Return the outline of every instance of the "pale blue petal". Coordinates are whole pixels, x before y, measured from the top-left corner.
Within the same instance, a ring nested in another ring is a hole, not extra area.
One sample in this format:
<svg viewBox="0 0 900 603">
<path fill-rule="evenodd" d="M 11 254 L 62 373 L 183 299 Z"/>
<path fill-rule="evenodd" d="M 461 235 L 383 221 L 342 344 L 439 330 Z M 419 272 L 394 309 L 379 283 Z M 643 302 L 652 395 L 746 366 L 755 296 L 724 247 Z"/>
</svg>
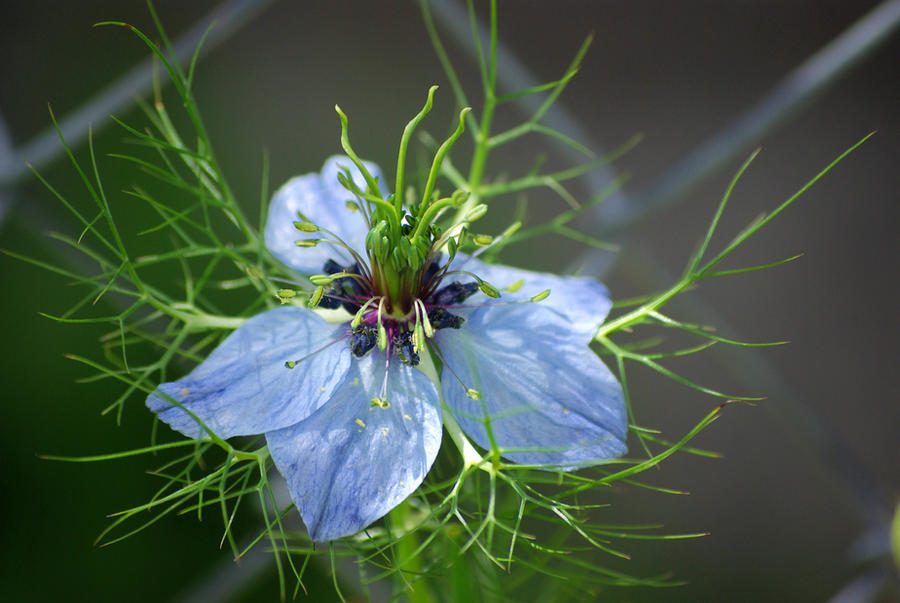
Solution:
<svg viewBox="0 0 900 603">
<path fill-rule="evenodd" d="M 453 268 L 467 271 L 475 274 L 501 290 L 501 297 L 497 302 L 525 300 L 549 288 L 550 295 L 538 303 L 542 306 L 551 308 L 566 317 L 571 329 L 581 334 L 585 341 L 590 341 L 606 317 L 612 305 L 608 290 L 604 285 L 592 278 L 573 276 L 561 276 L 549 273 L 534 272 L 502 265 L 487 265 L 476 258 L 461 256 L 453 262 Z M 514 292 L 502 291 L 507 287 L 522 280 L 521 287 Z"/>
<path fill-rule="evenodd" d="M 350 365 L 349 346 L 343 341 L 336 341 L 346 334 L 346 325 L 328 324 L 313 312 L 304 308 L 284 306 L 255 316 L 230 335 L 191 373 L 178 381 L 162 384 L 147 400 L 147 406 L 174 429 L 192 438 L 204 437 L 206 433 L 190 415 L 166 398 L 170 397 L 192 412 L 220 437 L 257 434 L 291 425 L 306 418 L 330 398 L 345 376 Z M 316 352 L 290 370 L 284 362 L 298 360 Z"/>
<path fill-rule="evenodd" d="M 442 428 L 438 394 L 430 380 L 420 371 L 395 361 L 391 363 L 387 385 L 388 408 L 373 406 L 370 400 L 380 395 L 385 371 L 385 354 L 374 353 L 362 359 L 355 360 L 341 388 L 335 392 L 332 400 L 307 419 L 293 426 L 266 434 L 271 455 L 278 469 L 287 481 L 291 495 L 314 541 L 327 541 L 351 535 L 363 529 L 399 504 L 420 485 L 432 464 L 440 446 Z"/>
<path fill-rule="evenodd" d="M 348 209 L 345 203 L 354 197 L 336 180 L 340 165 L 350 168 L 353 180 L 362 190 L 366 190 L 366 183 L 361 174 L 349 158 L 342 156 L 328 158 L 319 174 L 312 173 L 293 178 L 276 191 L 270 204 L 265 233 L 266 245 L 276 258 L 288 266 L 304 274 L 320 274 L 327 260 L 332 259 L 346 267 L 353 263 L 352 255 L 342 247 L 328 243 L 309 248 L 298 248 L 294 242 L 301 239 L 324 238 L 323 233 L 306 233 L 298 231 L 293 225 L 300 212 L 313 223 L 334 233 L 359 254 L 365 257 L 365 240 L 368 230 L 362 214 Z M 381 179 L 380 169 L 372 163 L 363 162 L 367 169 L 374 177 Z"/>
<path fill-rule="evenodd" d="M 493 305 L 473 310 L 460 330 L 442 329 L 434 335 L 446 365 L 441 379 L 444 400 L 465 432 L 480 446 L 490 450 L 491 442 L 486 427 L 488 423 L 498 448 L 517 451 L 502 454 L 513 462 L 569 468 L 592 464 L 624 454 L 627 423 L 623 392 L 618 382 L 605 365 L 586 344 L 580 334 L 572 334 L 569 320 L 547 308 L 528 303 L 524 305 Z M 478 390 L 482 396 L 477 400 L 467 396 L 464 386 Z"/>
<path fill-rule="evenodd" d="M 344 172 L 343 168 L 349 169 L 353 181 L 357 188 L 363 191 L 367 190 L 367 183 L 363 175 L 348 156 L 336 155 L 326 160 L 320 174 L 323 184 L 330 195 L 335 198 L 339 198 L 345 201 L 355 197 L 340 184 L 338 177 L 338 172 Z M 363 161 L 364 166 L 371 176 L 377 180 L 380 192 L 386 197 L 389 193 L 389 188 L 382 175 L 380 168 L 372 162 Z"/>
</svg>

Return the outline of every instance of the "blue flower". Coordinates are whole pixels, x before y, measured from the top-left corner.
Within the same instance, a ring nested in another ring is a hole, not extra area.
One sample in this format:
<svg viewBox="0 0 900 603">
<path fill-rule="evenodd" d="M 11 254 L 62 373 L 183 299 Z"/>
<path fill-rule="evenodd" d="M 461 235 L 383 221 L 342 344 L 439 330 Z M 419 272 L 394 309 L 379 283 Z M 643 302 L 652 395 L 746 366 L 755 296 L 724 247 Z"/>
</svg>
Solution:
<svg viewBox="0 0 900 603">
<path fill-rule="evenodd" d="M 497 446 L 508 461 L 562 469 L 583 467 L 624 454 L 627 425 L 622 389 L 610 371 L 587 346 L 611 306 L 606 288 L 590 278 L 557 276 L 486 264 L 472 257 L 442 255 L 442 231 L 433 227 L 425 254 L 404 247 L 414 269 L 399 270 L 385 239 L 377 241 L 360 193 L 372 185 L 347 157 L 332 157 L 319 173 L 293 178 L 276 192 L 269 210 L 264 240 L 275 257 L 301 274 L 321 273 L 318 307 L 346 309 L 354 319 L 332 324 L 311 308 L 287 305 L 256 315 L 226 338 L 203 363 L 179 381 L 161 384 L 146 404 L 174 429 L 193 439 L 207 436 L 197 418 L 222 438 L 265 433 L 271 458 L 284 477 L 313 541 L 327 541 L 357 533 L 398 505 L 420 485 L 438 453 L 442 435 L 442 413 L 448 411 L 471 440 L 486 450 Z M 441 368 L 439 389 L 421 369 L 434 357 Z M 406 214 L 402 232 L 415 245 L 413 214 Z M 363 162 L 372 179 L 382 182 L 377 166 Z M 546 288 L 552 293 L 539 303 L 528 301 Z"/>
</svg>

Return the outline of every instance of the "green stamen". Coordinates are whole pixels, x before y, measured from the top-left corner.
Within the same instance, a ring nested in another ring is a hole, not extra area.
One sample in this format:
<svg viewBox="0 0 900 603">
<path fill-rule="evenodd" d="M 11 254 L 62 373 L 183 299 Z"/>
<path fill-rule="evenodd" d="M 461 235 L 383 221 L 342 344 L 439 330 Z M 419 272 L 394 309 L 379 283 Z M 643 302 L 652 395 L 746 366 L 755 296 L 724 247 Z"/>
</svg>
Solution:
<svg viewBox="0 0 900 603">
<path fill-rule="evenodd" d="M 479 289 L 486 295 L 492 298 L 497 298 L 501 297 L 500 291 L 495 287 L 489 283 L 483 280 L 478 280 Z"/>
<path fill-rule="evenodd" d="M 364 303 L 354 316 L 350 324 L 351 329 L 356 329 L 359 325 L 369 307 L 378 299 L 380 304 L 381 298 L 372 297 Z"/>
<path fill-rule="evenodd" d="M 276 291 L 276 295 L 283 304 L 287 303 L 291 298 L 294 298 L 297 294 L 297 292 L 291 289 L 280 289 Z"/>
<path fill-rule="evenodd" d="M 312 309 L 316 308 L 319 304 L 324 294 L 324 286 L 318 286 L 314 291 L 308 302 L 308 307 Z"/>
<path fill-rule="evenodd" d="M 311 283 L 318 286 L 325 286 L 329 285 L 338 277 L 343 275 L 343 273 L 338 273 L 334 275 L 312 275 L 308 277 Z"/>
</svg>

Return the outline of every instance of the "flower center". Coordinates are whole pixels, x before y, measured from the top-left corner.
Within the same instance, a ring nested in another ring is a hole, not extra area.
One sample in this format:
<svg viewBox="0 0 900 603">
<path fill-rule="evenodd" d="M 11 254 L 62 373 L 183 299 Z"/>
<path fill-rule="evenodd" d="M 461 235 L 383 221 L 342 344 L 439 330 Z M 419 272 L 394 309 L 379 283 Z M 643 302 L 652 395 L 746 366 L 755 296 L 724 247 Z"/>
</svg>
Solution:
<svg viewBox="0 0 900 603">
<path fill-rule="evenodd" d="M 396 352 L 406 364 L 416 365 L 435 329 L 460 327 L 464 320 L 447 309 L 480 290 L 491 297 L 500 297 L 497 289 L 471 273 L 450 269 L 458 248 L 470 241 L 482 246 L 490 244 L 491 237 L 471 236 L 469 226 L 487 212 L 487 206 L 472 199 L 467 191 L 457 190 L 444 198 L 436 188 L 436 182 L 445 156 L 464 130 L 466 108 L 460 112 L 457 128 L 438 148 L 419 195 L 405 183 L 406 149 L 418 122 L 430 111 L 435 87 L 431 87 L 424 107 L 404 130 L 399 149 L 395 193 L 386 195 L 382 191 L 383 183 L 371 173 L 350 146 L 347 117 L 336 107 L 341 123 L 341 143 L 356 172 L 347 166 L 339 166 L 337 180 L 353 197 L 346 205 L 364 220 L 368 229 L 364 249 L 354 249 L 333 232 L 314 224 L 300 213 L 294 227 L 305 233 L 322 232 L 324 238 L 297 240 L 298 246 L 307 247 L 325 243 L 343 247 L 353 259 L 348 266 L 329 260 L 323 267 L 324 274 L 311 276 L 310 281 L 318 287 L 310 299 L 310 307 L 336 308 L 342 306 L 353 315 L 350 325 L 350 349 L 355 356 L 362 357 L 376 346 L 390 355 Z M 466 284 L 455 282 L 440 286 L 449 274 L 468 274 L 475 282 Z M 446 213 L 455 213 L 448 225 Z"/>
<path fill-rule="evenodd" d="M 432 260 L 424 270 L 412 280 L 416 286 L 405 296 L 406 312 L 398 309 L 405 307 L 390 297 L 390 287 L 386 292 L 380 287 L 383 283 L 373 276 L 360 269 L 357 263 L 342 268 L 336 261 L 329 260 L 322 269 L 327 275 L 342 274 L 325 288 L 318 303 L 320 307 L 334 309 L 341 307 L 354 315 L 350 328 L 349 346 L 354 356 L 363 357 L 376 346 L 390 354 L 397 355 L 404 363 L 414 366 L 420 363 L 420 353 L 435 330 L 446 328 L 459 328 L 465 320 L 447 309 L 463 302 L 480 289 L 478 283 L 462 283 L 455 281 L 443 286 L 442 280 L 447 271 L 448 264 L 441 265 L 438 260 Z"/>
</svg>

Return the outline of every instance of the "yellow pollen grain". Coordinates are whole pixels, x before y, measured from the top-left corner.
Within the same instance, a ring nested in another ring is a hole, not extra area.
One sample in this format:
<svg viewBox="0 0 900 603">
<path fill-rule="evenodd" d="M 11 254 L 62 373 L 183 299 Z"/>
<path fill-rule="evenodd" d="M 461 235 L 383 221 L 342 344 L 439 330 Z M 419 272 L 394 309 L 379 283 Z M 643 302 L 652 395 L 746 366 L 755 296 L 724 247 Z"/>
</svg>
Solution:
<svg viewBox="0 0 900 603">
<path fill-rule="evenodd" d="M 182 399 L 186 398 L 189 392 L 189 388 L 186 387 L 181 389 L 180 394 Z"/>
<path fill-rule="evenodd" d="M 363 428 L 367 427 L 366 426 L 366 424 L 360 419 L 356 419 L 355 422 L 358 425 Z"/>
<path fill-rule="evenodd" d="M 389 428 L 386 427 L 382 429 L 382 433 L 385 437 L 387 436 L 389 432 Z"/>
<path fill-rule="evenodd" d="M 325 390 L 327 389 L 323 386 L 324 387 L 320 387 L 320 391 L 323 392 L 327 391 Z"/>
<path fill-rule="evenodd" d="M 408 414 L 404 414 L 403 417 L 406 420 L 411 420 L 411 418 Z"/>
<path fill-rule="evenodd" d="M 352 382 L 351 381 L 351 385 L 356 386 L 360 385 L 359 384 L 359 380 L 358 378 L 354 378 Z"/>
</svg>

